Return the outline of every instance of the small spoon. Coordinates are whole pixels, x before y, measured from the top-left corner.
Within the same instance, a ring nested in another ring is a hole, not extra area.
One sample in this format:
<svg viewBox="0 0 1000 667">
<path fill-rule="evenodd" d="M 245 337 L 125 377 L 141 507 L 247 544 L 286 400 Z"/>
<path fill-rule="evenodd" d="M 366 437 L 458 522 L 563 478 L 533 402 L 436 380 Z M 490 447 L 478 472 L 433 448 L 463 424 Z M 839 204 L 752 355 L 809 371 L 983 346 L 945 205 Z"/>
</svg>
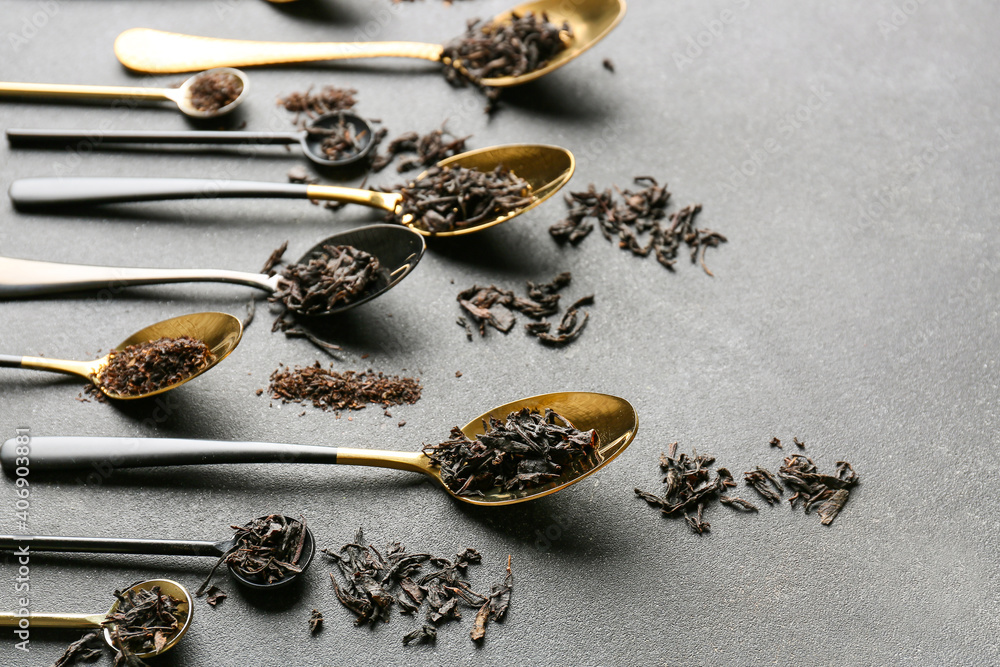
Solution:
<svg viewBox="0 0 1000 667">
<path fill-rule="evenodd" d="M 368 121 L 354 114 L 337 112 L 319 116 L 308 123 L 307 130 L 290 132 L 214 131 L 107 131 L 8 129 L 6 134 L 11 146 L 54 145 L 63 146 L 89 140 L 98 141 L 102 144 L 191 144 L 222 145 L 245 144 L 252 146 L 258 144 L 300 144 L 306 157 L 313 162 L 324 167 L 339 167 L 355 163 L 368 156 L 374 145 L 372 141 L 373 130 Z M 332 160 L 322 149 L 324 135 L 316 131 L 337 129 L 341 120 L 358 140 L 360 147 L 356 152 Z"/>
<path fill-rule="evenodd" d="M 91 382 L 104 394 L 110 398 L 126 400 L 148 397 L 174 389 L 207 371 L 228 356 L 238 344 L 242 335 L 242 325 L 240 320 L 226 313 L 204 312 L 177 317 L 154 324 L 131 335 L 115 348 L 117 352 L 131 345 L 157 340 L 164 337 L 174 338 L 184 336 L 203 341 L 212 351 L 214 358 L 206 367 L 171 385 L 154 391 L 136 395 L 121 395 L 100 383 L 99 375 L 104 366 L 110 361 L 111 353 L 93 361 L 64 360 L 14 355 L 0 355 L 0 367 L 34 369 L 80 376 Z"/>
<path fill-rule="evenodd" d="M 423 473 L 436 480 L 451 495 L 461 501 L 473 504 L 494 506 L 523 502 L 554 493 L 578 482 L 609 463 L 631 443 L 637 431 L 637 416 L 633 407 L 624 399 L 604 394 L 584 392 L 561 392 L 525 398 L 494 408 L 470 421 L 462 430 L 471 439 L 483 432 L 482 421 L 492 417 L 502 419 L 512 412 L 525 408 L 540 411 L 551 408 L 581 430 L 595 429 L 598 436 L 597 459 L 576 470 L 573 477 L 530 488 L 509 491 L 493 490 L 480 497 L 458 496 L 441 480 L 439 468 L 422 452 L 401 452 L 302 445 L 213 441 L 203 440 L 31 436 L 31 471 L 88 469 L 93 464 L 114 459 L 117 468 L 233 463 L 326 463 L 391 468 Z M 0 446 L 0 465 L 10 475 L 15 471 L 17 439 L 12 438 Z"/>
<path fill-rule="evenodd" d="M 160 579 L 140 582 L 131 587 L 130 591 L 148 590 L 158 586 L 161 593 L 181 601 L 178 605 L 178 610 L 185 614 L 180 629 L 173 634 L 159 651 L 136 653 L 136 657 L 143 659 L 161 655 L 175 646 L 189 629 L 192 619 L 194 606 L 191 595 L 184 586 L 171 580 Z M 120 603 L 117 599 L 106 614 L 47 614 L 31 613 L 28 617 L 31 627 L 78 629 L 100 629 L 104 620 L 118 610 Z M 10 612 L 1 612 L 0 617 L 0 627 L 17 627 L 23 618 Z M 104 628 L 104 639 L 111 648 L 118 651 L 111 637 L 112 626 Z"/>
<path fill-rule="evenodd" d="M 32 552 L 89 553 L 106 553 L 151 555 L 221 557 L 230 552 L 236 544 L 235 536 L 218 542 L 185 540 L 159 540 L 48 536 L 0 535 L 0 550 L 11 550 L 27 545 Z M 293 572 L 274 582 L 267 582 L 256 576 L 242 573 L 232 564 L 227 564 L 232 575 L 240 584 L 253 589 L 274 589 L 286 586 L 304 574 L 313 559 L 315 548 L 315 539 L 310 529 L 306 525 L 302 558 L 299 564 L 302 571 L 298 573 Z"/>
<path fill-rule="evenodd" d="M 414 42 L 302 43 L 249 41 L 200 37 L 135 27 L 120 33 L 113 47 L 120 62 L 131 69 L 144 72 L 163 73 L 183 72 L 218 66 L 251 66 L 314 61 L 383 57 L 401 57 L 423 59 L 461 67 L 461 63 L 443 62 L 443 45 Z M 518 6 L 495 17 L 492 22 L 508 21 L 512 14 L 546 13 L 553 24 L 560 25 L 567 20 L 573 33 L 573 41 L 544 67 L 518 76 L 482 79 L 485 86 L 500 87 L 519 85 L 538 78 L 570 62 L 603 38 L 622 20 L 626 11 L 626 0 L 535 0 Z"/>
<path fill-rule="evenodd" d="M 99 86 L 60 84 L 45 84 L 10 82 L 0 82 L 0 97 L 4 96 L 99 100 L 118 99 L 157 100 L 169 99 L 177 105 L 180 111 L 188 116 L 199 119 L 215 118 L 232 112 L 246 99 L 249 83 L 247 75 L 239 70 L 227 67 L 207 70 L 188 78 L 179 88 L 156 88 L 113 86 Z M 218 72 L 228 72 L 239 78 L 242 84 L 242 91 L 236 99 L 216 110 L 199 110 L 191 103 L 191 89 L 199 78 L 213 74 Z"/>
<path fill-rule="evenodd" d="M 403 195 L 390 192 L 380 192 L 335 186 L 226 180 L 169 178 L 55 177 L 16 179 L 9 188 L 9 195 L 16 207 L 22 210 L 56 207 L 198 198 L 296 198 L 354 203 L 399 214 Z M 409 213 L 401 218 L 401 222 L 423 236 L 453 236 L 471 233 L 502 223 L 537 206 L 556 193 L 572 176 L 575 169 L 575 157 L 567 150 L 556 146 L 516 144 L 472 150 L 440 161 L 437 166 L 461 166 L 491 173 L 499 164 L 512 171 L 531 186 L 531 200 L 527 205 L 503 215 L 452 231 L 434 233 L 422 229 Z"/>
<path fill-rule="evenodd" d="M 68 264 L 0 257 L 0 298 L 24 297 L 84 290 L 100 290 L 112 285 L 116 287 L 195 282 L 221 282 L 252 286 L 272 293 L 277 290 L 280 275 L 268 276 L 264 274 L 212 269 L 156 269 Z M 377 257 L 381 266 L 374 283 L 368 286 L 364 293 L 347 303 L 340 303 L 317 316 L 338 314 L 376 298 L 396 285 L 414 269 L 424 253 L 426 245 L 423 238 L 408 228 L 397 225 L 382 224 L 363 227 L 334 235 L 315 245 L 297 263 L 305 263 L 326 246 L 349 245 Z"/>
</svg>

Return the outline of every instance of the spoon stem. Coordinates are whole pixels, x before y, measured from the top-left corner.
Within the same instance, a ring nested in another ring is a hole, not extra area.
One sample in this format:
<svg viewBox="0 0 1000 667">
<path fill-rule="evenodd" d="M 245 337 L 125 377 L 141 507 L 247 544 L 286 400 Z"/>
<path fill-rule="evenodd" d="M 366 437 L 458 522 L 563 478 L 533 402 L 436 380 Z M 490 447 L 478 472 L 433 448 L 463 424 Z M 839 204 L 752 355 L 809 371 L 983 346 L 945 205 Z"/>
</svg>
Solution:
<svg viewBox="0 0 1000 667">
<path fill-rule="evenodd" d="M 31 613 L 28 617 L 31 627 L 78 629 L 99 628 L 107 616 L 103 614 L 45 614 Z M 0 612 L 0 627 L 11 627 L 18 626 L 23 617 L 9 612 Z"/>
<path fill-rule="evenodd" d="M 27 546 L 30 552 L 93 553 L 108 553 L 154 555 L 202 556 L 221 556 L 225 551 L 218 543 L 206 541 L 133 539 L 124 538 L 119 539 L 60 536 L 0 535 L 0 550 L 9 550 Z"/>
<path fill-rule="evenodd" d="M 125 98 L 152 100 L 172 99 L 176 91 L 171 89 L 151 88 L 128 86 L 103 86 L 60 84 L 49 84 L 10 82 L 0 82 L 0 96 L 63 99 L 83 98 L 98 100 L 120 99 Z"/>
<path fill-rule="evenodd" d="M 87 361 L 65 360 L 26 356 L 0 355 L 0 367 L 18 368 L 47 371 L 79 376 L 91 381 L 95 366 L 95 362 Z"/>
<path fill-rule="evenodd" d="M 82 265 L 0 257 L 0 298 L 22 297 L 85 290 L 116 290 L 123 287 L 145 285 L 198 282 L 224 282 L 250 286 L 272 292 L 273 288 L 268 277 L 262 274 L 212 269 L 154 269 Z"/>
<path fill-rule="evenodd" d="M 316 61 L 385 57 L 396 57 L 440 61 L 443 47 L 437 44 L 397 41 L 341 43 L 334 42 L 306 43 L 255 41 L 211 38 L 172 33 L 136 27 L 121 33 L 115 41 L 115 52 L 121 63 L 133 70 L 154 73 L 172 73 L 194 71 L 216 67 L 235 67 Z"/>
<path fill-rule="evenodd" d="M 11 129 L 6 132 L 8 141 L 12 146 L 67 145 L 83 141 L 113 144 L 196 144 L 214 145 L 255 144 L 294 144 L 299 142 L 302 136 L 302 132 L 199 131 L 107 131 Z"/>
</svg>

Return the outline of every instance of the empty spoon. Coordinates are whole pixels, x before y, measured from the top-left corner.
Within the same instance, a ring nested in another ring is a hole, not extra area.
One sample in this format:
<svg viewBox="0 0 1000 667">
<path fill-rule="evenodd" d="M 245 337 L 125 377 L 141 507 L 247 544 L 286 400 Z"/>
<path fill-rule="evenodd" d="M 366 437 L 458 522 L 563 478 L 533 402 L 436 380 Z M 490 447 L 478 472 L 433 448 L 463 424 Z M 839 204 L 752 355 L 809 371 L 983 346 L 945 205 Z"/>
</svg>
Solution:
<svg viewBox="0 0 1000 667">
<path fill-rule="evenodd" d="M 52 145 L 64 146 L 87 140 L 99 141 L 103 144 L 187 144 L 222 145 L 245 144 L 249 146 L 260 144 L 300 144 L 306 157 L 313 162 L 324 167 L 335 167 L 353 164 L 367 157 L 373 147 L 371 126 L 365 119 L 350 113 L 336 112 L 319 116 L 308 123 L 306 130 L 287 132 L 218 131 L 156 131 L 106 130 L 93 131 L 32 129 L 10 129 L 6 132 L 9 143 L 13 146 Z M 353 153 L 331 159 L 323 150 L 324 131 L 338 129 L 342 121 L 352 136 L 357 137 L 358 147 Z"/>
<path fill-rule="evenodd" d="M 215 118 L 232 112 L 246 99 L 249 83 L 247 75 L 239 70 L 227 67 L 207 70 L 188 78 L 179 88 L 160 88 L 58 84 L 45 84 L 18 82 L 0 82 L 0 96 L 64 99 L 103 100 L 131 99 L 136 100 L 159 100 L 168 99 L 174 102 L 181 112 L 191 117 L 201 119 Z M 201 78 L 223 72 L 233 74 L 241 81 L 242 91 L 235 100 L 217 109 L 203 110 L 196 108 L 192 102 L 192 88 Z"/>
<path fill-rule="evenodd" d="M 14 180 L 8 192 L 16 207 L 25 210 L 53 207 L 199 198 L 294 198 L 354 203 L 395 213 L 401 211 L 402 197 L 399 193 L 373 191 L 335 186 L 211 179 L 84 177 L 49 177 Z M 567 149 L 545 145 L 515 144 L 473 150 L 441 160 L 437 166 L 459 166 L 491 173 L 498 165 L 508 169 L 531 185 L 531 200 L 522 207 L 476 224 L 445 232 L 428 232 L 409 214 L 401 217 L 401 222 L 423 236 L 450 236 L 472 233 L 504 222 L 537 206 L 553 195 L 571 178 L 575 168 L 575 158 Z"/>
<path fill-rule="evenodd" d="M 207 440 L 31 436 L 31 474 L 50 470 L 87 469 L 96 463 L 114 459 L 116 468 L 233 463 L 326 463 L 391 468 L 422 473 L 436 480 L 453 497 L 470 504 L 495 506 L 527 501 L 554 493 L 580 481 L 613 460 L 633 441 L 637 430 L 637 416 L 629 401 L 605 394 L 585 392 L 560 392 L 526 398 L 496 407 L 470 421 L 462 430 L 471 439 L 483 432 L 483 421 L 491 418 L 504 419 L 509 413 L 526 408 L 541 412 L 548 408 L 560 414 L 580 430 L 595 429 L 598 436 L 597 455 L 573 470 L 573 475 L 528 488 L 505 491 L 495 487 L 480 497 L 456 495 L 442 480 L 439 468 L 422 452 L 403 452 L 302 445 L 212 441 Z M 0 465 L 9 475 L 15 471 L 17 439 L 12 438 L 0 446 Z"/>
<path fill-rule="evenodd" d="M 443 45 L 415 42 L 311 43 L 268 42 L 210 38 L 178 34 L 137 27 L 121 33 L 116 40 L 114 48 L 120 62 L 133 70 L 158 73 L 183 72 L 218 66 L 250 66 L 328 60 L 383 57 L 403 57 L 442 62 Z M 497 87 L 518 85 L 538 78 L 570 62 L 607 35 L 625 17 L 625 0 L 535 0 L 518 6 L 495 17 L 492 22 L 508 21 L 512 14 L 546 13 L 553 24 L 561 25 L 565 20 L 571 27 L 573 39 L 563 51 L 553 57 L 546 66 L 522 75 L 482 79 L 481 84 Z M 445 63 L 461 68 L 461 63 Z"/>
<path fill-rule="evenodd" d="M 278 290 L 280 275 L 269 276 L 264 274 L 212 269 L 158 269 L 81 265 L 0 257 L 0 298 L 24 297 L 84 290 L 98 290 L 110 287 L 196 282 L 221 282 L 252 286 L 272 293 Z M 302 264 L 317 255 L 324 254 L 324 246 L 351 246 L 375 256 L 379 260 L 380 268 L 374 281 L 359 295 L 347 302 L 340 302 L 323 313 L 314 313 L 323 316 L 336 314 L 370 301 L 392 288 L 410 273 L 421 259 L 426 246 L 423 238 L 408 228 L 397 225 L 382 224 L 359 228 L 331 236 L 312 247 L 297 263 Z"/>
<path fill-rule="evenodd" d="M 93 361 L 64 360 L 36 357 L 0 354 L 0 367 L 34 369 L 80 376 L 93 383 L 102 393 L 111 398 L 127 400 L 148 397 L 174 389 L 207 371 L 228 356 L 238 344 L 242 335 L 242 325 L 240 320 L 226 313 L 212 312 L 203 312 L 173 318 L 149 326 L 133 334 L 119 344 L 111 353 Z M 138 394 L 120 394 L 101 382 L 100 375 L 114 353 L 132 345 L 166 338 L 176 338 L 186 336 L 204 342 L 214 355 L 207 365 L 176 382 L 156 390 Z"/>
<path fill-rule="evenodd" d="M 236 545 L 235 537 L 217 541 L 105 538 L 50 536 L 0 535 L 0 550 L 11 550 L 27 545 L 31 552 L 90 553 L 106 553 L 152 555 L 221 557 L 229 553 Z M 290 572 L 275 582 L 266 582 L 262 577 L 245 573 L 231 563 L 227 564 L 232 575 L 241 585 L 255 589 L 274 589 L 287 586 L 304 574 L 313 559 L 315 548 L 315 539 L 310 529 L 305 526 L 302 554 L 298 566 L 302 572 Z M 290 516 L 285 518 L 290 521 L 294 520 Z"/>
<path fill-rule="evenodd" d="M 193 603 L 191 595 L 183 585 L 170 580 L 159 579 L 140 582 L 127 590 L 135 592 L 159 587 L 161 594 L 168 595 L 180 601 L 176 608 L 185 615 L 179 630 L 173 633 L 159 650 L 134 654 L 141 659 L 161 655 L 175 646 L 189 629 L 193 614 Z M 103 621 L 117 611 L 120 603 L 117 599 L 106 614 L 79 614 L 31 613 L 29 617 L 31 627 L 78 629 L 99 629 L 104 627 L 104 639 L 111 648 L 118 651 L 111 635 L 114 626 L 103 627 Z M 16 627 L 24 617 L 8 612 L 0 612 L 0 627 Z"/>
</svg>

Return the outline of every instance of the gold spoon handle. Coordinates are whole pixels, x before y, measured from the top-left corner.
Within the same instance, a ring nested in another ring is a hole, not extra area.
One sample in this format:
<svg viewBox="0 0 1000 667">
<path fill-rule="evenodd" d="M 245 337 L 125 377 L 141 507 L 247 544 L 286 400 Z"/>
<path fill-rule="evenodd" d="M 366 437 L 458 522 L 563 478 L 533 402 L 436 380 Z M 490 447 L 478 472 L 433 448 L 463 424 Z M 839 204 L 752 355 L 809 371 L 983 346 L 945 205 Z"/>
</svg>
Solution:
<svg viewBox="0 0 1000 667">
<path fill-rule="evenodd" d="M 31 627 L 78 629 L 99 628 L 106 616 L 101 614 L 38 614 L 32 613 L 27 616 L 19 616 L 11 612 L 0 612 L 0 627 L 17 627 L 23 618 L 27 618 Z"/>
<path fill-rule="evenodd" d="M 102 86 L 59 84 L 47 84 L 12 82 L 0 82 L 0 96 L 35 97 L 62 99 L 81 98 L 102 100 L 127 98 L 153 100 L 173 99 L 173 95 L 178 91 L 170 89 L 136 87 Z"/>
<path fill-rule="evenodd" d="M 0 367 L 40 370 L 80 376 L 90 380 L 95 369 L 95 362 L 90 362 L 71 360 L 52 359 L 39 357 L 23 356 L 0 354 Z"/>
<path fill-rule="evenodd" d="M 255 463 L 299 463 L 360 465 L 429 473 L 429 460 L 422 453 L 338 448 L 324 446 L 161 438 L 129 438 L 86 436 L 36 436 L 31 441 L 31 471 L 87 469 L 113 461 L 116 468 L 210 464 Z M 0 465 L 5 469 L 14 469 L 17 439 L 10 439 L 0 447 Z"/>
<path fill-rule="evenodd" d="M 237 67 L 314 61 L 385 57 L 398 57 L 440 61 L 443 49 L 441 45 L 416 42 L 366 42 L 344 43 L 330 42 L 304 43 L 252 41 L 201 37 L 141 28 L 121 32 L 115 43 L 115 52 L 121 63 L 133 70 L 154 73 L 171 73 L 195 71 L 217 67 Z"/>
</svg>

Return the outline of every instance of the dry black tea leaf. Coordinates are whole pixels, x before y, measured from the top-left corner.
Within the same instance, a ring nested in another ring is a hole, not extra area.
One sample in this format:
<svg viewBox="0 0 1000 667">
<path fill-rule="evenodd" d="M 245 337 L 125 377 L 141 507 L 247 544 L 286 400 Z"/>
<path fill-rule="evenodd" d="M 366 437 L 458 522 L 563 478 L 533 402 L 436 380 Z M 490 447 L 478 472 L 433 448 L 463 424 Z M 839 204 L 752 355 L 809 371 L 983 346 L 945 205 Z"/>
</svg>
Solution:
<svg viewBox="0 0 1000 667">
<path fill-rule="evenodd" d="M 310 613 L 309 624 L 309 628 L 310 634 L 315 635 L 321 630 L 324 619 L 323 614 L 314 608 Z"/>
<path fill-rule="evenodd" d="M 151 341 L 136 344 L 112 352 L 109 362 L 98 372 L 96 381 L 112 393 L 125 396 L 135 396 L 160 390 L 187 379 L 211 364 L 216 357 L 204 342 L 187 336 L 174 338 L 166 337 Z"/>
<path fill-rule="evenodd" d="M 781 441 L 777 437 L 773 437 L 768 443 L 771 447 L 782 448 Z"/>
<path fill-rule="evenodd" d="M 586 191 L 570 192 L 565 198 L 568 210 L 567 218 L 552 225 L 549 230 L 551 236 L 559 242 L 579 243 L 593 231 L 595 221 L 604 238 L 637 256 L 645 257 L 652 254 L 663 267 L 673 270 L 682 244 L 688 247 L 692 263 L 700 260 L 703 270 L 713 276 L 704 261 L 706 249 L 726 242 L 726 238 L 717 232 L 695 227 L 695 218 L 701 210 L 701 204 L 686 207 L 670 215 L 667 224 L 663 223 L 671 194 L 652 177 L 643 176 L 633 179 L 643 189 L 622 191 L 620 202 L 610 188 L 599 192 L 592 183 Z"/>
<path fill-rule="evenodd" d="M 547 14 L 515 13 L 508 20 L 486 23 L 474 18 L 468 22 L 465 34 L 447 44 L 442 54 L 443 72 L 447 80 L 456 87 L 462 87 L 470 83 L 484 90 L 489 103 L 487 110 L 491 110 L 499 95 L 498 88 L 483 88 L 482 79 L 518 76 L 543 68 L 557 55 L 566 49 L 573 39 L 572 29 L 567 21 L 561 26 L 549 22 Z"/>
<path fill-rule="evenodd" d="M 371 170 L 378 173 L 386 168 L 398 155 L 409 155 L 400 161 L 396 168 L 399 173 L 433 165 L 442 160 L 466 151 L 466 141 L 472 136 L 457 137 L 449 132 L 443 127 L 422 136 L 415 132 L 409 132 L 396 137 L 387 144 L 385 151 L 372 159 Z"/>
<path fill-rule="evenodd" d="M 784 489 L 774 476 L 767 470 L 759 466 L 753 471 L 744 472 L 744 480 L 746 484 L 752 487 L 770 504 L 775 504 L 780 501 L 779 494 L 783 494 Z"/>
<path fill-rule="evenodd" d="M 120 653 L 115 660 L 115 664 L 143 664 L 134 654 L 159 652 L 181 628 L 186 617 L 178 608 L 182 601 L 162 592 L 158 585 L 147 589 L 114 591 L 118 604 L 115 610 L 107 615 L 101 625 L 109 629 L 111 641 Z"/>
<path fill-rule="evenodd" d="M 410 215 L 415 226 L 432 233 L 451 232 L 475 226 L 506 215 L 530 204 L 532 200 L 531 186 L 511 171 L 499 165 L 493 171 L 485 172 L 458 166 L 450 167 L 433 167 L 421 178 L 393 188 L 403 196 L 397 219 Z"/>
<path fill-rule="evenodd" d="M 410 553 L 397 541 L 380 550 L 367 542 L 360 528 L 353 542 L 343 546 L 339 551 L 325 549 L 321 552 L 335 563 L 340 576 L 334 571 L 330 576 L 338 601 L 354 614 L 356 625 L 377 625 L 388 621 L 394 606 L 401 614 L 415 615 L 423 609 L 426 615 L 422 626 L 403 637 L 403 644 L 436 642 L 439 627 L 446 622 L 461 620 L 461 609 L 477 609 L 477 616 L 484 613 L 489 620 L 502 621 L 509 607 L 513 581 L 508 558 L 507 575 L 502 584 L 493 586 L 490 593 L 485 595 L 475 591 L 467 577 L 469 566 L 481 563 L 481 555 L 474 549 L 468 548 L 451 558 L 436 557 L 426 553 Z M 486 627 L 484 619 L 479 626 L 475 624 L 471 635 L 475 641 L 480 639 Z"/>
<path fill-rule="evenodd" d="M 757 508 L 745 500 L 727 495 L 727 490 L 737 486 L 728 468 L 717 468 L 713 479 L 711 467 L 715 464 L 715 457 L 705 455 L 678 453 L 678 442 L 669 444 L 667 453 L 660 455 L 660 467 L 664 474 L 663 481 L 666 486 L 662 497 L 636 488 L 634 493 L 652 506 L 658 507 L 665 516 L 683 516 L 687 525 L 698 534 L 709 532 L 712 526 L 703 519 L 704 508 L 712 499 L 718 499 L 723 504 L 743 511 L 756 512 Z M 694 517 L 688 513 L 695 510 Z"/>
<path fill-rule="evenodd" d="M 337 372 L 321 366 L 318 361 L 312 366 L 292 368 L 281 366 L 271 374 L 269 392 L 271 398 L 287 402 L 310 403 L 315 407 L 325 410 L 362 409 L 368 404 L 375 403 L 387 407 L 393 405 L 412 404 L 420 399 L 422 388 L 418 380 L 410 377 L 389 376 L 369 370 L 361 373 L 353 371 Z"/>
<path fill-rule="evenodd" d="M 197 597 L 206 596 L 206 602 L 211 606 L 215 607 L 221 602 L 225 600 L 228 596 L 222 589 L 215 585 L 211 585 L 207 590 L 202 592 L 200 590 Z"/>
<path fill-rule="evenodd" d="M 243 83 L 239 77 L 229 71 L 217 71 L 198 75 L 194 80 L 189 90 L 191 104 L 196 109 L 203 112 L 214 112 L 234 102 L 243 92 Z"/>
<path fill-rule="evenodd" d="M 67 667 L 78 662 L 92 662 L 98 659 L 102 655 L 103 649 L 106 646 L 101 631 L 95 631 L 85 635 L 80 639 L 69 645 L 63 654 L 54 662 L 52 667 Z"/>
<path fill-rule="evenodd" d="M 277 514 L 254 519 L 243 525 L 233 525 L 234 535 L 234 544 L 231 549 L 221 556 L 206 579 L 196 592 L 196 596 L 210 594 L 215 587 L 209 588 L 212 577 L 220 565 L 226 564 L 245 578 L 265 584 L 275 583 L 302 571 L 301 565 L 306 541 L 306 528 L 304 519 L 293 519 Z"/>
<path fill-rule="evenodd" d="M 293 314 L 307 316 L 321 315 L 336 307 L 348 304 L 365 294 L 367 288 L 378 280 L 380 264 L 375 256 L 351 246 L 338 246 L 328 245 L 303 263 L 288 265 L 281 269 L 277 289 L 268 299 L 272 302 L 280 302 Z M 275 263 L 270 259 L 265 267 L 272 271 Z"/>
<path fill-rule="evenodd" d="M 475 440 L 469 440 L 458 426 L 452 429 L 450 439 L 436 445 L 425 445 L 422 451 L 440 468 L 442 480 L 456 495 L 479 496 L 490 490 L 516 491 L 534 488 L 574 476 L 577 466 L 594 463 L 598 459 L 596 431 L 578 431 L 564 417 L 548 409 L 542 414 L 526 408 L 509 414 L 503 421 L 493 418 L 483 424 L 484 432 Z"/>
<path fill-rule="evenodd" d="M 816 465 L 804 455 L 796 454 L 784 459 L 784 463 L 779 470 L 778 475 L 795 494 L 789 498 L 789 503 L 794 509 L 798 502 L 802 502 L 805 513 L 809 513 L 814 506 L 819 505 L 817 511 L 823 525 L 830 525 L 848 500 L 850 489 L 859 483 L 859 477 L 849 462 L 837 461 L 835 475 L 820 473 Z"/>
<path fill-rule="evenodd" d="M 358 92 L 353 89 L 343 89 L 332 86 L 325 86 L 314 94 L 311 87 L 303 92 L 294 92 L 283 98 L 278 99 L 277 104 L 288 111 L 296 113 L 296 123 L 302 115 L 310 118 L 329 113 L 352 110 L 357 103 L 355 96 Z"/>
</svg>

